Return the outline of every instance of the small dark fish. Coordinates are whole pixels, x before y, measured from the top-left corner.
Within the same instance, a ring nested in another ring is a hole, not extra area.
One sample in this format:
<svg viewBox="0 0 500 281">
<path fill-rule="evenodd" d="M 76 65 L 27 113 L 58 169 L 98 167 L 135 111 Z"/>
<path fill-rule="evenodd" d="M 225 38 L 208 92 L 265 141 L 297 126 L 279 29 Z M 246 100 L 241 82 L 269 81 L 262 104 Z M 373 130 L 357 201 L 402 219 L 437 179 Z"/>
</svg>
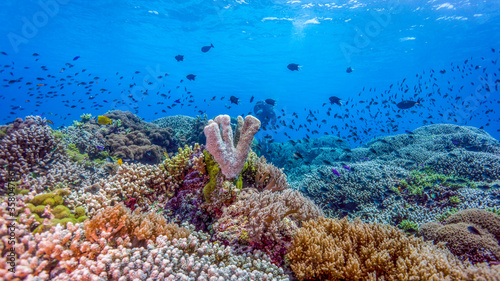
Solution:
<svg viewBox="0 0 500 281">
<path fill-rule="evenodd" d="M 322 160 L 322 162 L 328 165 L 332 165 L 332 163 L 330 161 L 326 160 Z"/>
<path fill-rule="evenodd" d="M 252 96 L 250 100 L 250 103 L 252 103 L 254 99 L 254 96 Z"/>
<path fill-rule="evenodd" d="M 207 52 L 212 48 L 214 48 L 213 44 L 209 45 L 211 46 L 203 46 L 201 49 L 201 51 L 205 53 Z"/>
<path fill-rule="evenodd" d="M 265 101 L 266 103 L 271 105 L 274 106 L 276 102 L 274 99 L 266 99 Z"/>
<path fill-rule="evenodd" d="M 196 76 L 197 75 L 189 74 L 185 77 L 189 80 L 190 80 L 194 81 Z"/>
<path fill-rule="evenodd" d="M 414 106 L 419 104 L 419 102 L 412 101 L 408 100 L 404 100 L 404 101 L 399 102 L 397 105 L 398 108 L 403 109 L 408 109 L 413 107 Z"/>
<path fill-rule="evenodd" d="M 77 56 L 73 58 L 73 61 L 75 61 L 79 59 L 80 57 L 81 56 Z"/>
<path fill-rule="evenodd" d="M 352 73 L 353 69 L 350 67 L 349 66 L 346 70 L 347 73 Z"/>
<path fill-rule="evenodd" d="M 296 152 L 292 155 L 297 159 L 299 158 L 302 159 L 303 159 L 303 157 L 300 153 Z"/>
<path fill-rule="evenodd" d="M 333 173 L 334 174 L 338 177 L 340 177 L 340 173 L 335 169 L 333 168 L 331 169 Z"/>
<path fill-rule="evenodd" d="M 233 103 L 237 105 L 239 104 L 238 101 L 239 103 L 239 98 L 235 97 L 236 96 L 231 96 L 230 99 L 232 105 Z"/>
<path fill-rule="evenodd" d="M 100 146 L 97 145 L 97 147 L 96 145 L 97 149 L 102 150 L 104 150 L 104 147 Z"/>
<path fill-rule="evenodd" d="M 298 66 L 300 65 L 294 63 L 290 63 L 287 67 L 289 70 L 294 71 L 298 71 L 301 66 Z"/>
<path fill-rule="evenodd" d="M 40 55 L 37 53 L 33 53 L 32 56 L 36 56 L 35 57 Z"/>
<path fill-rule="evenodd" d="M 468 229 L 470 233 L 477 235 L 481 235 L 481 233 L 473 226 L 468 226 L 467 229 Z"/>
<path fill-rule="evenodd" d="M 329 97 L 329 99 L 331 104 L 336 104 L 341 105 L 342 103 L 341 99 L 335 96 L 333 96 Z"/>
<path fill-rule="evenodd" d="M 182 55 L 179 55 L 175 56 L 175 58 L 177 61 L 178 62 L 183 61 L 184 56 Z"/>
<path fill-rule="evenodd" d="M 2 51 L 1 53 L 0 51 L 0 54 L 5 55 L 7 56 L 8 54 L 7 53 Z"/>
</svg>

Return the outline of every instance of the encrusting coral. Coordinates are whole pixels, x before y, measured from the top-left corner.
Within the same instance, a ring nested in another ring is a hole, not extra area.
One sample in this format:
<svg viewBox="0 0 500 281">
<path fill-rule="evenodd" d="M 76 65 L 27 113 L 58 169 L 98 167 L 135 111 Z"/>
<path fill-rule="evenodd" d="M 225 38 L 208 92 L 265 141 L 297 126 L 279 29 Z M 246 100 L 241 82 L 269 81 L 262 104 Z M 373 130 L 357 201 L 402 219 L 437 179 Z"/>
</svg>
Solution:
<svg viewBox="0 0 500 281">
<path fill-rule="evenodd" d="M 305 222 L 303 227 L 298 230 L 287 255 L 292 269 L 300 280 L 437 280 L 497 280 L 500 276 L 499 265 L 491 268 L 483 264 L 476 267 L 463 263 L 442 246 L 433 245 L 418 238 L 406 235 L 395 227 L 384 225 L 362 223 L 359 219 L 349 223 L 345 218 L 341 220 L 335 219 L 320 218 L 314 221 Z"/>
<path fill-rule="evenodd" d="M 219 165 L 222 172 L 228 179 L 233 179 L 240 173 L 243 168 L 249 152 L 251 143 L 261 124 L 258 119 L 250 115 L 246 116 L 245 120 L 241 128 L 241 132 L 237 146 L 234 146 L 233 133 L 230 122 L 231 120 L 228 115 L 219 115 L 208 123 L 204 130 L 207 140 L 206 148 L 213 155 Z"/>
</svg>

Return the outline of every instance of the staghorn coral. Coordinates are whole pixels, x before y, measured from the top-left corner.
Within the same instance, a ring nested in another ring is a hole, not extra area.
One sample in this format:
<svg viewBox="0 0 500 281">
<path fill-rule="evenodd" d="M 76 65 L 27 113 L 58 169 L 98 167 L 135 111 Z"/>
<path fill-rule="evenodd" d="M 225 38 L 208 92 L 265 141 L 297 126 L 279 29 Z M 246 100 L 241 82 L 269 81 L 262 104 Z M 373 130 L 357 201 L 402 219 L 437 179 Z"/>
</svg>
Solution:
<svg viewBox="0 0 500 281">
<path fill-rule="evenodd" d="M 227 115 L 220 115 L 209 121 L 208 125 L 203 129 L 207 138 L 207 142 L 206 146 L 208 151 L 213 155 L 220 167 L 223 174 L 229 179 L 233 179 L 240 173 L 243 168 L 247 158 L 251 143 L 255 134 L 260 129 L 260 121 L 256 118 L 250 115 L 246 116 L 241 132 L 238 143 L 236 147 L 233 144 L 233 132 L 230 123 L 230 117 Z"/>
<path fill-rule="evenodd" d="M 467 259 L 473 262 L 498 262 L 500 259 L 500 216 L 485 210 L 475 209 L 468 209 L 453 214 L 446 219 L 443 224 L 435 222 L 430 222 L 422 225 L 419 231 L 419 235 L 423 236 L 427 240 L 434 240 L 434 242 L 446 242 L 446 245 L 452 253 L 464 259 Z"/>
<path fill-rule="evenodd" d="M 251 189 L 244 189 L 235 203 L 224 209 L 222 216 L 214 225 L 215 237 L 228 243 L 233 244 L 237 242 L 241 245 L 245 245 L 252 249 L 260 249 L 269 254 L 276 264 L 281 264 L 285 252 L 297 227 L 307 220 L 315 219 L 323 215 L 321 210 L 299 192 L 289 189 L 279 192 L 264 191 L 260 192 L 251 191 Z"/>
<path fill-rule="evenodd" d="M 367 224 L 360 221 L 348 222 L 345 218 L 341 220 L 335 219 L 320 218 L 314 221 L 305 222 L 303 227 L 298 230 L 294 238 L 293 243 L 287 254 L 292 270 L 300 280 L 463 280 L 478 280 L 475 278 L 481 277 L 485 280 L 495 280 L 500 274 L 497 268 L 488 268 L 483 265 L 476 267 L 464 264 L 445 249 L 425 242 L 420 239 L 406 235 L 394 227 L 375 224 Z"/>
</svg>

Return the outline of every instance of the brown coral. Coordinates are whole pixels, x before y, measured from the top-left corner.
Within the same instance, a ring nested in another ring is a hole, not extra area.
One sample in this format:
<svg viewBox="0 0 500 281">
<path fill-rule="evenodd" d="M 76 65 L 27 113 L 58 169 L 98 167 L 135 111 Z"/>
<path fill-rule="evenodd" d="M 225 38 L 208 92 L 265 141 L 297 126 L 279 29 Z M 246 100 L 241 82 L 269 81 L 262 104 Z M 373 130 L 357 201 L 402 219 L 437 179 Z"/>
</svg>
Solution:
<svg viewBox="0 0 500 281">
<path fill-rule="evenodd" d="M 287 255 L 295 275 L 301 280 L 467 280 L 468 275 L 475 275 L 471 272 L 465 273 L 466 267 L 447 250 L 425 242 L 421 239 L 407 236 L 402 232 L 394 227 L 375 224 L 367 224 L 360 221 L 349 222 L 345 218 L 341 220 L 335 219 L 319 218 L 318 220 L 306 222 L 303 227 L 298 230 Z"/>
<path fill-rule="evenodd" d="M 474 262 L 497 262 L 500 257 L 500 248 L 499 244 L 500 230 L 500 217 L 493 213 L 484 210 L 476 209 L 463 210 L 449 217 L 443 224 L 436 222 L 427 223 L 421 226 L 418 233 L 426 240 L 434 240 L 434 242 L 446 242 L 447 247 L 452 253 L 465 259 L 468 259 Z"/>
</svg>

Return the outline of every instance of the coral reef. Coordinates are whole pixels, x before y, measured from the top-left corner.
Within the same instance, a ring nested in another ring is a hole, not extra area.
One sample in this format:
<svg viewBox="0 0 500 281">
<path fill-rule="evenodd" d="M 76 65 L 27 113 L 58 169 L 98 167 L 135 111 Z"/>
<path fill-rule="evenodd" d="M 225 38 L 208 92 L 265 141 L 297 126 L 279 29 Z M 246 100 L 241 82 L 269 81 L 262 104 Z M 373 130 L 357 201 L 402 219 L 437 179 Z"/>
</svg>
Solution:
<svg viewBox="0 0 500 281">
<path fill-rule="evenodd" d="M 16 119 L 13 124 L 8 126 L 5 130 L 6 135 L 0 140 L 0 185 L 5 185 L 9 180 L 9 171 L 19 175 L 27 175 L 31 173 L 38 175 L 46 175 L 50 164 L 57 161 L 63 157 L 63 147 L 58 138 L 53 134 L 51 129 L 47 125 L 45 120 L 38 116 L 27 116 L 24 121 L 20 118 Z"/>
<path fill-rule="evenodd" d="M 177 142 L 179 146 L 183 147 L 186 145 L 193 145 L 196 143 L 205 143 L 206 139 L 202 129 L 209 123 L 206 115 L 202 116 L 204 117 L 198 116 L 195 118 L 187 116 L 179 115 L 173 116 L 167 116 L 150 122 L 157 125 L 161 128 L 172 128 L 174 132 L 173 135 L 173 139 Z"/>
<path fill-rule="evenodd" d="M 76 125 L 59 131 L 52 131 L 40 117 L 28 117 L 0 129 L 0 147 L 10 172 L 17 166 L 16 175 L 2 182 L 9 185 L 8 196 L 0 198 L 0 280 L 296 280 L 498 280 L 500 276 L 498 261 L 498 209 L 500 181 L 496 179 L 498 144 L 481 131 L 468 128 L 430 126 L 413 133 L 374 140 L 366 147 L 351 149 L 344 140 L 332 136 L 277 144 L 266 140 L 258 144 L 252 140 L 260 125 L 253 117 L 231 119 L 227 116 L 218 116 L 205 127 L 209 147 L 192 142 L 200 137 L 205 121 L 179 116 L 157 120 L 158 125 L 145 122 L 129 112 L 114 111 L 98 117 L 102 125 L 86 113 Z M 268 162 L 268 157 L 286 162 L 285 171 Z M 469 175 L 465 163 L 454 163 L 454 159 L 471 162 L 476 172 Z M 430 160 L 439 155 L 451 160 L 445 166 Z M 436 245 L 413 236 L 417 231 L 436 241 Z M 388 223 L 399 227 L 362 223 L 356 216 L 366 221 Z M 266 148 L 266 158 L 251 149 Z M 452 155 L 457 149 L 467 151 L 456 157 Z M 444 223 L 421 224 L 438 219 Z M 286 169 L 292 169 L 291 177 L 285 174 Z M 492 163 L 482 163 L 480 159 L 490 159 Z M 344 219 L 325 219 L 325 215 Z M 13 221 L 16 227 L 14 235 L 11 229 Z"/>
<path fill-rule="evenodd" d="M 209 120 L 208 125 L 203 129 L 207 138 L 207 142 L 206 146 L 208 151 L 213 155 L 220 167 L 223 174 L 229 179 L 235 178 L 240 173 L 243 168 L 249 152 L 250 146 L 254 136 L 260 128 L 260 121 L 256 118 L 250 115 L 246 116 L 245 121 L 239 123 L 242 124 L 241 129 L 236 129 L 241 131 L 236 147 L 233 141 L 233 132 L 230 123 L 230 117 L 227 115 L 219 115 L 213 120 Z"/>
<path fill-rule="evenodd" d="M 476 267 L 464 264 L 447 250 L 422 241 L 421 239 L 406 236 L 403 232 L 393 227 L 375 224 L 367 224 L 360 221 L 348 222 L 345 218 L 341 220 L 335 219 L 320 218 L 314 221 L 305 222 L 303 227 L 298 230 L 287 255 L 291 267 L 299 280 L 462 280 L 474 280 L 479 277 L 494 280 L 500 276 L 499 268 L 492 269 L 483 265 Z"/>
<path fill-rule="evenodd" d="M 229 244 L 236 245 L 245 246 L 249 249 L 259 249 L 269 254 L 276 264 L 280 264 L 293 236 L 297 227 L 306 221 L 317 218 L 323 215 L 321 210 L 299 192 L 289 189 L 279 192 L 273 192 L 268 190 L 261 192 L 252 191 L 252 189 L 245 189 L 246 194 L 241 194 L 235 203 L 224 209 L 222 216 L 214 225 L 217 239 L 225 241 Z"/>
<path fill-rule="evenodd" d="M 479 209 L 467 209 L 454 214 L 445 219 L 443 223 L 433 222 L 424 224 L 420 227 L 419 234 L 427 240 L 433 240 L 435 243 L 440 242 L 446 242 L 446 246 L 454 254 L 468 260 L 475 262 L 493 262 L 498 263 L 500 256 L 500 217 L 494 213 Z"/>
<path fill-rule="evenodd" d="M 299 190 L 308 196 L 323 209 L 328 217 L 359 217 L 365 221 L 384 223 L 397 225 L 404 220 L 409 220 L 418 224 L 433 221 L 443 213 L 453 208 L 460 210 L 472 208 L 489 208 L 498 205 L 500 197 L 494 195 L 495 190 L 499 187 L 500 162 L 498 156 L 500 144 L 483 131 L 472 127 L 442 124 L 423 127 L 406 134 L 377 138 L 358 148 L 353 149 L 343 148 L 340 156 L 319 161 L 316 156 L 304 153 L 303 158 L 294 161 L 298 167 L 285 169 L 292 188 Z M 275 149 L 272 155 L 286 153 L 279 149 L 281 144 L 272 144 Z M 317 165 L 299 165 L 304 159 Z M 315 138 L 304 143 L 316 142 Z M 334 143 L 331 149 L 338 151 Z"/>
</svg>

